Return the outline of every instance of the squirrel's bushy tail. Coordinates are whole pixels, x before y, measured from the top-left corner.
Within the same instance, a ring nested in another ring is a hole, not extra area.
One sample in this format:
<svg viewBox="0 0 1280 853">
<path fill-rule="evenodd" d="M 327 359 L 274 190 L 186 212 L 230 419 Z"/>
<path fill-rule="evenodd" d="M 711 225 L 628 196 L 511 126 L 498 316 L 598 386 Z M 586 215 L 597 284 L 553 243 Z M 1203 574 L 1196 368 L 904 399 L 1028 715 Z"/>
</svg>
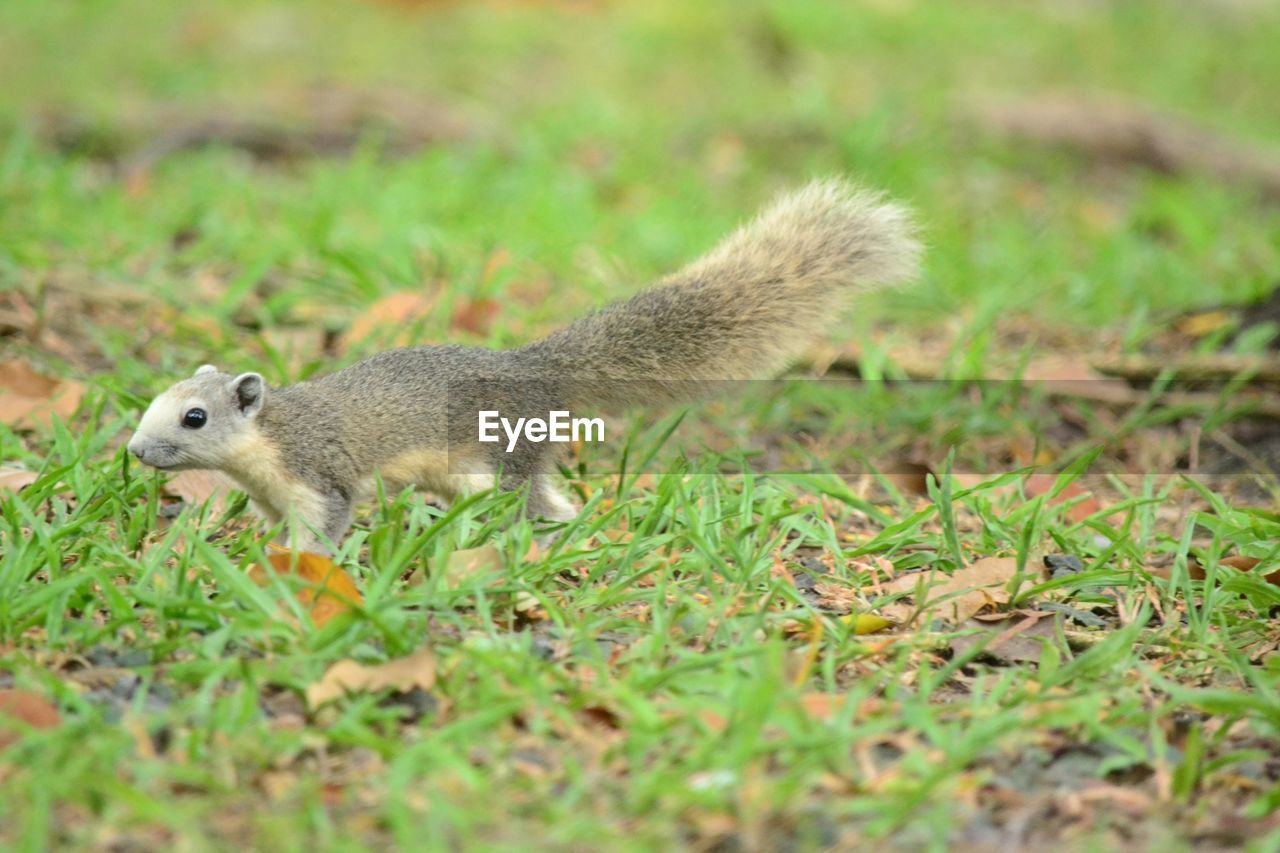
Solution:
<svg viewBox="0 0 1280 853">
<path fill-rule="evenodd" d="M 587 406 L 644 403 L 657 384 L 661 395 L 681 399 L 692 395 L 681 389 L 706 381 L 772 378 L 794 361 L 840 319 L 853 296 L 872 288 L 912 278 L 921 252 L 908 211 L 876 194 L 836 180 L 818 181 L 783 197 L 690 266 L 628 300 L 607 307 L 518 352 L 530 357 L 524 363 L 581 383 L 574 397 Z M 639 395 L 629 385 L 632 381 L 646 389 Z"/>
</svg>

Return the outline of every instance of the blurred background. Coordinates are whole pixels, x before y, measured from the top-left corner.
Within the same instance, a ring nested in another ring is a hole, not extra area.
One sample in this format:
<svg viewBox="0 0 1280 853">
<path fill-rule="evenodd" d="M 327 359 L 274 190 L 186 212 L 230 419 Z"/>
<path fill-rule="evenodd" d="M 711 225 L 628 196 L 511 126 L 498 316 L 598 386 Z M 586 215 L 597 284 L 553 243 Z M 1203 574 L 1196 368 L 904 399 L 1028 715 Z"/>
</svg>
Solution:
<svg viewBox="0 0 1280 853">
<path fill-rule="evenodd" d="M 28 354 L 55 372 L 89 376 L 133 404 L 202 360 L 263 370 L 280 383 L 399 340 L 520 344 L 691 259 L 779 191 L 819 174 L 847 173 L 916 207 L 930 252 L 921 282 L 873 301 L 835 342 L 861 361 L 935 364 L 937 374 L 971 371 L 1002 353 L 1274 350 L 1280 253 L 1280 51 L 1280 8 L 1246 0 L 875 2 L 393 2 L 57 3 L 11 0 L 0 7 L 0 236 L 0 346 Z"/>
</svg>

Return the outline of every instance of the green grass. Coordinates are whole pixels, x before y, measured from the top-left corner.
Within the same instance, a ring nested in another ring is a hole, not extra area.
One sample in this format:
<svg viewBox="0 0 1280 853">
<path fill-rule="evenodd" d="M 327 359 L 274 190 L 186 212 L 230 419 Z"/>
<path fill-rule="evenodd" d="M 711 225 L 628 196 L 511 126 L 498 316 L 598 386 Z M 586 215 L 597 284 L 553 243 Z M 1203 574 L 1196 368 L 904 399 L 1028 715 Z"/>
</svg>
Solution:
<svg viewBox="0 0 1280 853">
<path fill-rule="evenodd" d="M 542 4 L 270 4 L 48 3 L 14 0 L 0 17 L 0 308 L 30 305 L 51 338 L 4 332 L 0 349 L 91 387 L 71 425 L 22 433 L 0 424 L 0 456 L 41 476 L 19 494 L 0 493 L 0 679 L 57 703 L 63 722 L 0 751 L 0 842 L 13 847 L 351 848 L 372 844 L 557 848 L 996 844 L 1276 843 L 1280 733 L 1274 585 L 1217 563 L 1227 553 L 1276 558 L 1277 503 L 1251 507 L 1234 488 L 1153 475 L 1111 481 L 1108 509 L 1080 522 L 1046 497 L 946 481 L 931 501 L 823 473 L 776 475 L 726 452 L 661 461 L 658 477 L 617 478 L 621 444 L 593 456 L 580 484 L 587 508 L 560 544 L 526 559 L 534 534 L 509 496 L 489 495 L 449 513 L 408 494 L 367 507 L 338 558 L 366 596 L 357 612 L 318 628 L 294 625 L 280 596 L 245 580 L 265 537 L 240 502 L 162 519 L 162 480 L 123 461 L 122 445 L 149 397 L 205 361 L 286 383 L 371 352 L 322 355 L 322 344 L 385 293 L 440 287 L 442 301 L 420 326 L 421 341 L 520 344 L 693 258 L 777 191 L 819 174 L 852 173 L 916 207 L 930 252 L 918 284 L 868 301 L 843 333 L 870 353 L 933 335 L 952 341 L 948 367 L 961 374 L 1010 349 L 1039 352 L 1054 335 L 1134 349 L 1159 338 L 1176 312 L 1265 295 L 1280 264 L 1280 212 L 1249 189 L 1134 169 L 1102 169 L 1067 154 L 995 140 L 955 119 L 970 100 L 1066 89 L 1127 95 L 1250 140 L 1277 138 L 1280 16 L 1207 4 L 644 3 L 561 8 Z M 469 133 L 403 158 L 382 157 L 374 137 L 349 156 L 265 164 L 227 146 L 178 152 L 131 181 L 86 154 L 56 150 L 41 133 L 41 114 L 68 111 L 107 131 L 160 108 L 269 110 L 295 116 L 316 84 L 424 98 L 459 117 Z M 958 467 L 991 461 L 1046 429 L 1047 407 L 1026 407 L 1008 390 L 940 386 L 923 388 L 807 386 L 722 405 L 711 418 L 734 435 L 776 437 L 804 429 L 824 440 L 815 467 L 923 447 L 937 471 L 953 445 Z M 876 556 L 903 571 L 1016 554 L 1029 571 L 1019 596 L 1098 610 L 1106 630 L 1060 629 L 1036 664 L 1006 665 L 946 650 L 946 631 L 855 637 L 835 616 L 880 604 L 872 595 L 824 611 L 794 583 L 825 558 L 833 586 L 860 589 Z M 334 661 L 396 658 L 428 644 L 437 652 L 438 682 L 422 705 L 361 695 L 309 714 L 301 694 Z M 436 571 L 454 551 L 494 543 L 503 564 L 457 580 Z M 492 298 L 502 310 L 486 335 L 451 328 L 452 305 Z M 1046 552 L 1080 556 L 1085 572 L 1047 582 L 1037 567 Z M 1137 443 L 1169 434 L 1155 412 L 1131 426 Z M 1062 463 L 1100 442 L 1101 427 L 1056 450 Z M 1095 783 L 1113 786 L 1081 806 L 1066 793 Z M 630 435 L 637 455 L 661 434 L 658 427 Z M 1199 556 L 1210 579 L 1189 580 L 1187 556 Z M 1119 787 L 1146 798 L 1138 809 L 1112 796 Z"/>
</svg>

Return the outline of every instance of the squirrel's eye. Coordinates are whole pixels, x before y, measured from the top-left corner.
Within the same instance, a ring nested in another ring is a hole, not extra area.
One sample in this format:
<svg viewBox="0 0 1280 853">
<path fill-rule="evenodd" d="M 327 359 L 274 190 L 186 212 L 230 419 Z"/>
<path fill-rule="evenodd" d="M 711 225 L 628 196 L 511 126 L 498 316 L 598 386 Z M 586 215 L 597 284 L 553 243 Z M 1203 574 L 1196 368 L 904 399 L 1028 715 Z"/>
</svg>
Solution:
<svg viewBox="0 0 1280 853">
<path fill-rule="evenodd" d="M 206 411 L 200 408 L 192 408 L 185 413 L 182 423 L 184 427 L 192 429 L 198 429 L 204 426 L 207 420 L 207 415 Z"/>
</svg>

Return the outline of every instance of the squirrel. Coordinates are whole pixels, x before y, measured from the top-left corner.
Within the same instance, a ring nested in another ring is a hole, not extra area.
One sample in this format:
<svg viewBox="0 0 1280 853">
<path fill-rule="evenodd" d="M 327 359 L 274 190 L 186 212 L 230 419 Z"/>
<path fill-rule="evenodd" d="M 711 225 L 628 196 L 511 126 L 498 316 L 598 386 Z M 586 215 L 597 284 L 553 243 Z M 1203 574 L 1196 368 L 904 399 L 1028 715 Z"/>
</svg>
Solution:
<svg viewBox="0 0 1280 853">
<path fill-rule="evenodd" d="M 489 409 L 519 414 L 573 407 L 615 408 L 690 400 L 707 392 L 715 381 L 774 378 L 835 322 L 854 295 L 873 287 L 902 282 L 914 276 L 921 250 L 908 210 L 840 180 L 825 180 L 785 195 L 694 263 L 627 300 L 601 309 L 528 346 L 500 351 L 451 345 L 406 347 L 382 352 L 339 371 L 284 387 L 269 387 L 259 373 L 226 374 L 207 364 L 151 401 L 127 447 L 140 462 L 161 470 L 212 469 L 230 476 L 249 496 L 255 509 L 273 525 L 285 520 L 295 548 L 323 552 L 338 546 L 351 526 L 356 502 L 372 494 L 376 476 L 393 489 L 419 486 L 450 500 L 475 490 L 527 488 L 526 515 L 557 521 L 571 520 L 578 511 L 553 485 L 554 444 L 522 442 L 516 451 L 477 441 L 475 411 Z"/>
</svg>

